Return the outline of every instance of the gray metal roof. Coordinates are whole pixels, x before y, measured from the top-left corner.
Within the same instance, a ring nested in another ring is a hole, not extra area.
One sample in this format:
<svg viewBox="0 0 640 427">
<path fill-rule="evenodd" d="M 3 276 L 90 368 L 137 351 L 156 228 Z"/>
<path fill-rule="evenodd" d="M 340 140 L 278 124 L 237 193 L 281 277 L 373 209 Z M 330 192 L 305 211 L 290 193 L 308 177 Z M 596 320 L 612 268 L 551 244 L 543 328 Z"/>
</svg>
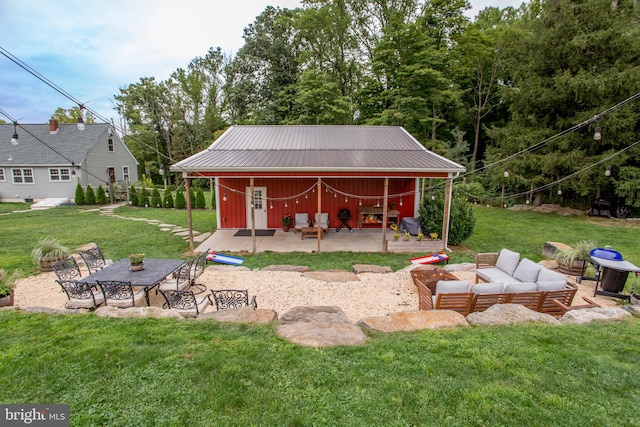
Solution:
<svg viewBox="0 0 640 427">
<path fill-rule="evenodd" d="M 229 129 L 207 149 L 173 165 L 171 169 L 191 172 L 270 171 L 331 171 L 356 172 L 379 171 L 429 172 L 464 172 L 464 167 L 426 149 L 402 127 L 372 126 L 234 126 Z"/>
<path fill-rule="evenodd" d="M 95 145 L 101 135 L 109 130 L 109 124 L 86 124 L 84 130 L 79 130 L 76 124 L 59 124 L 59 131 L 55 134 L 50 134 L 48 122 L 47 124 L 21 124 L 17 127 L 18 145 L 12 145 L 10 141 L 14 132 L 14 124 L 0 124 L 0 166 L 61 165 L 82 164 L 88 153 Z"/>
</svg>

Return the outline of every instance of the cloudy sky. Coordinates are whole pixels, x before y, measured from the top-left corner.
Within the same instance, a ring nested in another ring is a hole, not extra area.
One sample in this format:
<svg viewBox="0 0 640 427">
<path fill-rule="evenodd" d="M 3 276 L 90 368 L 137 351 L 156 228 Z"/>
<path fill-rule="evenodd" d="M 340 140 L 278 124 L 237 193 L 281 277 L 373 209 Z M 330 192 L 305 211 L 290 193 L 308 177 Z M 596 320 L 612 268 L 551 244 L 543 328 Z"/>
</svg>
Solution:
<svg viewBox="0 0 640 427">
<path fill-rule="evenodd" d="M 113 97 L 130 84 L 136 83 L 143 77 L 154 77 L 158 81 L 166 80 L 177 68 L 186 67 L 193 58 L 206 55 L 210 47 L 219 47 L 226 53 L 233 54 L 243 45 L 242 32 L 268 5 L 294 9 L 300 5 L 299 0 L 247 0 L 217 1 L 183 0 L 179 1 L 161 0 L 100 0 L 84 1 L 0 0 L 0 108 L 20 123 L 45 123 L 58 107 L 69 109 L 75 106 L 73 102 L 37 79 L 11 61 L 7 56 L 13 56 L 103 117 L 116 120 Z M 520 5 L 523 0 L 470 0 L 473 8 L 468 14 L 471 18 L 487 6 L 503 7 Z M 9 121 L 5 116 L 0 115 L 0 119 Z"/>
</svg>

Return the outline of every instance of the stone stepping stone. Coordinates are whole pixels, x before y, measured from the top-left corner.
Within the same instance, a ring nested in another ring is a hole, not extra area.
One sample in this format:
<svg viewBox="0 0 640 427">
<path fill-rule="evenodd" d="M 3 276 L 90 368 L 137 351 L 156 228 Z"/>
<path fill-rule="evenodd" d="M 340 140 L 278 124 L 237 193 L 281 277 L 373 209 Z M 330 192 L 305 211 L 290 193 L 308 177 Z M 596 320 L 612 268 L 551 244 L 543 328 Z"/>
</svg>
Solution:
<svg viewBox="0 0 640 427">
<path fill-rule="evenodd" d="M 287 340 L 304 346 L 313 347 L 356 345 L 365 342 L 367 337 L 360 327 L 349 322 L 341 308 L 334 306 L 299 306 L 292 309 L 280 317 L 281 323 L 277 329 L 278 335 Z"/>
</svg>

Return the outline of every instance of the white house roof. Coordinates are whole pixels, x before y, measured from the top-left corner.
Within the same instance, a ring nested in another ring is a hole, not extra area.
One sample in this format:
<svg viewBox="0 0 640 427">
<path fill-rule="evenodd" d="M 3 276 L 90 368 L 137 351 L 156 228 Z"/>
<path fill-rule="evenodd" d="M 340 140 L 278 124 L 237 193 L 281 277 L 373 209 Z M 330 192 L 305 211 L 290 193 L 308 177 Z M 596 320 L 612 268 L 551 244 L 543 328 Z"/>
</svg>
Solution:
<svg viewBox="0 0 640 427">
<path fill-rule="evenodd" d="M 320 171 L 367 172 L 375 171 L 430 172 L 464 172 L 464 167 L 428 150 L 402 127 L 374 126 L 322 126 L 232 126 L 206 149 L 173 165 L 170 170 L 192 172 L 227 172 L 256 171 L 271 172 L 294 171 Z"/>
<path fill-rule="evenodd" d="M 51 135 L 49 123 L 45 124 L 21 124 L 17 127 L 18 145 L 12 145 L 11 141 L 14 130 L 13 124 L 0 124 L 0 166 L 34 166 L 82 164 L 88 153 L 98 141 L 100 136 L 111 129 L 109 124 L 86 124 L 84 130 L 79 130 L 76 124 L 60 124 L 57 133 Z"/>
</svg>

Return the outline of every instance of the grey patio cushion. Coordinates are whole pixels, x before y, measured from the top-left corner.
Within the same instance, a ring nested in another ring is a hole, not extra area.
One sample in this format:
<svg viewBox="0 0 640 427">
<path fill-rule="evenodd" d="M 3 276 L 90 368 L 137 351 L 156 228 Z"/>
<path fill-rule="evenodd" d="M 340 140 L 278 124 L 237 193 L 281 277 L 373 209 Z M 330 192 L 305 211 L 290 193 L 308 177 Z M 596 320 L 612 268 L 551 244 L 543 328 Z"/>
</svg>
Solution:
<svg viewBox="0 0 640 427">
<path fill-rule="evenodd" d="M 533 292 L 537 291 L 538 285 L 535 283 L 511 283 L 505 285 L 504 292 L 508 293 L 527 292 Z"/>
<path fill-rule="evenodd" d="M 566 280 L 567 280 L 566 276 L 560 273 L 551 270 L 547 268 L 543 268 L 539 273 L 538 277 L 537 282 L 562 281 L 566 284 Z"/>
<path fill-rule="evenodd" d="M 504 289 L 504 283 L 478 283 L 471 287 L 470 291 L 477 294 L 489 294 L 502 293 Z"/>
<path fill-rule="evenodd" d="M 517 267 L 520 259 L 520 254 L 516 252 L 511 251 L 505 248 L 500 251 L 495 267 L 503 271 L 509 275 L 513 275 L 513 274 Z"/>
<path fill-rule="evenodd" d="M 491 267 L 489 268 L 483 268 L 476 271 L 477 276 L 483 280 L 487 282 L 512 283 L 519 282 L 515 279 L 510 275 L 499 269 L 495 267 Z"/>
<path fill-rule="evenodd" d="M 558 280 L 554 281 L 538 281 L 537 284 L 537 290 L 540 291 L 551 291 L 564 290 L 566 287 L 566 281 L 562 280 Z"/>
<path fill-rule="evenodd" d="M 469 292 L 469 288 L 470 284 L 469 280 L 441 280 L 436 283 L 436 294 L 445 293 L 460 293 Z"/>
<path fill-rule="evenodd" d="M 536 282 L 540 271 L 544 267 L 526 258 L 523 258 L 518 265 L 513 274 L 513 277 L 517 279 L 521 282 L 527 283 L 532 282 Z"/>
</svg>

